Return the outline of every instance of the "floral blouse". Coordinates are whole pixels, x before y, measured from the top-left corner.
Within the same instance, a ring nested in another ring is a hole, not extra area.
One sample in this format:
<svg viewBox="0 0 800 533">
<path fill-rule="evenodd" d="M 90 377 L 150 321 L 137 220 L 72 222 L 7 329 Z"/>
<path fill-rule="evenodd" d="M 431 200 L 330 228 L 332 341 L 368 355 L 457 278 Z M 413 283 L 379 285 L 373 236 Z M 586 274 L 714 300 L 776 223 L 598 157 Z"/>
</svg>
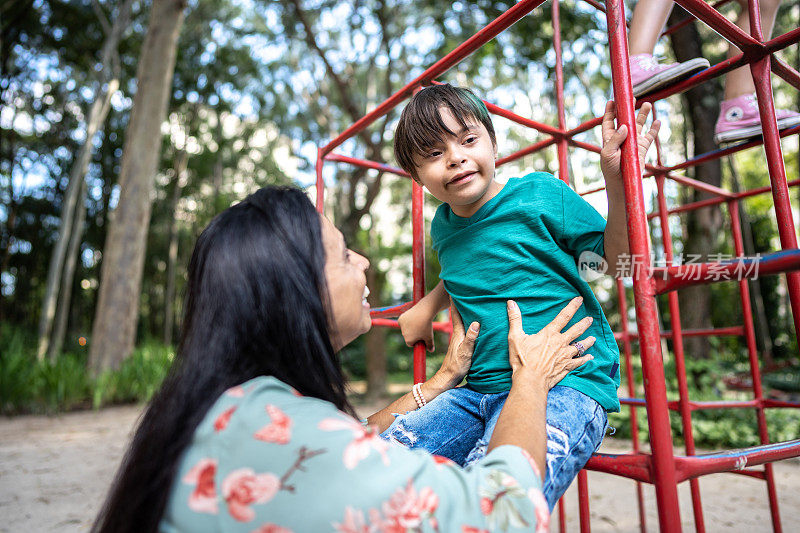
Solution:
<svg viewBox="0 0 800 533">
<path fill-rule="evenodd" d="M 447 459 L 408 449 L 381 439 L 373 428 L 366 427 L 328 402 L 303 396 L 274 377 L 259 377 L 226 391 L 211 408 L 180 461 L 160 530 L 164 533 L 225 531 L 255 533 L 310 533 L 435 532 L 477 533 L 503 531 L 547 531 L 549 514 L 537 469 L 527 452 L 515 446 L 499 446 L 470 468 L 463 469 Z"/>
</svg>

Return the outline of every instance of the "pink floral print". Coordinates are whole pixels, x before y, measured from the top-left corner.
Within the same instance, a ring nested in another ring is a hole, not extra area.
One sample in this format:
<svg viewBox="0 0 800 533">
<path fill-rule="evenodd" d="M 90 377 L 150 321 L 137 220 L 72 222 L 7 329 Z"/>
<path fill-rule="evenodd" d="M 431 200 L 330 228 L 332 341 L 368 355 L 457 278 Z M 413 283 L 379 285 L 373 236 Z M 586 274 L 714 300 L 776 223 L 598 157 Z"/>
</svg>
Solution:
<svg viewBox="0 0 800 533">
<path fill-rule="evenodd" d="M 489 530 L 488 530 L 466 525 L 462 525 L 461 533 L 490 533 Z"/>
<path fill-rule="evenodd" d="M 318 424 L 318 428 L 324 431 L 337 431 L 348 430 L 353 434 L 353 439 L 345 448 L 343 454 L 343 461 L 346 468 L 350 470 L 354 469 L 359 462 L 367 458 L 372 450 L 374 450 L 381 454 L 384 464 L 388 466 L 390 462 L 387 454 L 388 442 L 380 438 L 372 427 L 366 427 L 359 423 L 354 419 L 338 418 L 325 418 Z"/>
<path fill-rule="evenodd" d="M 239 521 L 246 522 L 253 520 L 256 513 L 250 508 L 250 504 L 262 504 L 271 500 L 280 488 L 281 483 L 278 477 L 270 473 L 257 474 L 250 468 L 241 468 L 230 473 L 222 483 L 222 495 L 228 506 L 228 511 L 233 518 Z"/>
<path fill-rule="evenodd" d="M 254 435 L 256 439 L 268 442 L 280 444 L 286 444 L 290 441 L 291 435 L 292 420 L 280 409 L 274 405 L 267 405 L 266 410 L 271 419 L 271 423 L 257 431 Z"/>
<path fill-rule="evenodd" d="M 535 533 L 547 533 L 549 529 L 550 513 L 548 504 L 541 490 L 534 488 L 530 488 L 527 493 L 528 497 L 534 505 L 536 520 L 537 520 Z"/>
<path fill-rule="evenodd" d="M 232 406 L 224 411 L 223 413 L 218 416 L 213 425 L 215 431 L 220 432 L 226 428 L 230 420 L 233 413 L 236 409 L 236 406 Z"/>
<path fill-rule="evenodd" d="M 369 524 L 365 521 L 363 512 L 348 506 L 345 510 L 345 518 L 341 524 L 333 524 L 337 532 L 344 533 L 403 533 L 420 531 L 426 519 L 434 530 L 438 530 L 438 523 L 433 516 L 439 504 L 439 498 L 429 486 L 418 492 L 410 479 L 405 487 L 397 489 L 388 500 L 381 505 L 381 509 L 369 509 Z"/>
<path fill-rule="evenodd" d="M 269 524 L 265 524 L 257 529 L 252 531 L 251 533 L 293 533 L 292 530 L 271 523 Z"/>
<path fill-rule="evenodd" d="M 196 512 L 214 514 L 218 513 L 217 500 L 214 479 L 217 468 L 217 461 L 206 458 L 200 460 L 197 464 L 188 471 L 183 478 L 184 483 L 195 485 L 193 492 L 189 496 L 188 504 L 189 508 Z"/>
<path fill-rule="evenodd" d="M 521 500 L 527 499 L 527 495 L 516 479 L 500 470 L 490 470 L 486 476 L 485 484 L 480 487 L 479 492 L 481 497 L 480 504 L 481 512 L 487 517 L 487 521 L 491 531 L 505 531 L 511 526 L 519 528 L 526 528 L 530 526 L 520 512 L 517 506 Z"/>
</svg>

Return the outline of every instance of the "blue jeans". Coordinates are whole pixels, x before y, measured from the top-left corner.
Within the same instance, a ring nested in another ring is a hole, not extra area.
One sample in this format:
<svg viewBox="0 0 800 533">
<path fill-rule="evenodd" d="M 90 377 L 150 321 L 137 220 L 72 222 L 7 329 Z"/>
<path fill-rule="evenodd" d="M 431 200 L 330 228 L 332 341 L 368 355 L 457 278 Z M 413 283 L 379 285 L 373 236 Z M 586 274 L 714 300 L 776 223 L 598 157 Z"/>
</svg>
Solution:
<svg viewBox="0 0 800 533">
<path fill-rule="evenodd" d="M 385 439 L 396 441 L 412 449 L 422 449 L 448 458 L 465 467 L 483 457 L 508 393 L 481 394 L 463 386 L 446 391 L 420 409 L 396 416 L 392 425 L 380 435 Z M 608 423 L 606 411 L 593 399 L 570 387 L 556 386 L 548 393 L 546 422 L 547 434 L 547 468 L 543 491 L 551 510 L 601 443 Z"/>
</svg>

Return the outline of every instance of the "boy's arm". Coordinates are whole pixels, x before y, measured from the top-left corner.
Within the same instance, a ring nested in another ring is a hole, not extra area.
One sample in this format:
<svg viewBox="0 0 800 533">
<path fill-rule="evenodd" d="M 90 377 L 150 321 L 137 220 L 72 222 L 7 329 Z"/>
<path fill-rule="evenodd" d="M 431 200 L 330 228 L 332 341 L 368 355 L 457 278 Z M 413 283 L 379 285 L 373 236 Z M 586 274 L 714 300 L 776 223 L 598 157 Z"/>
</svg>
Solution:
<svg viewBox="0 0 800 533">
<path fill-rule="evenodd" d="M 412 347 L 416 342 L 423 341 L 430 352 L 434 350 L 432 322 L 437 313 L 449 306 L 450 299 L 441 280 L 437 286 L 411 308 L 399 316 L 398 321 L 402 334 L 407 345 Z"/>
<path fill-rule="evenodd" d="M 604 238 L 605 257 L 611 272 L 620 273 L 620 266 L 627 264 L 634 265 L 630 258 L 623 182 L 621 171 L 621 146 L 627 135 L 627 129 L 625 125 L 615 128 L 616 115 L 614 101 L 609 101 L 606 106 L 602 124 L 603 147 L 601 153 L 601 169 L 605 178 L 608 203 L 608 215 Z M 636 119 L 638 152 L 640 163 L 640 168 L 644 168 L 646 154 L 657 135 L 660 125 L 660 121 L 654 120 L 649 130 L 645 133 L 644 126 L 652 108 L 651 103 L 644 103 L 640 109 Z M 623 262 L 626 257 L 630 261 Z"/>
</svg>

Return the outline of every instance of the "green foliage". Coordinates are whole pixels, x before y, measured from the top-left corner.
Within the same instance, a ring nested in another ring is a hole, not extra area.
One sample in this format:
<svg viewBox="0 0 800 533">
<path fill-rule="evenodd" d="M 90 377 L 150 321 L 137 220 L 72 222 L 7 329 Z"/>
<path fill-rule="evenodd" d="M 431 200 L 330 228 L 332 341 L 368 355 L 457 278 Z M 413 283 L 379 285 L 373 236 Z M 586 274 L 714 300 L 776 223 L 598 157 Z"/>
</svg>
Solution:
<svg viewBox="0 0 800 533">
<path fill-rule="evenodd" d="M 697 447 L 710 449 L 749 447 L 760 445 L 756 413 L 755 409 L 729 409 L 695 410 L 691 415 L 694 441 Z M 689 398 L 693 401 L 745 400 L 752 399 L 752 393 L 728 390 L 723 378 L 746 370 L 746 362 L 733 363 L 710 360 L 686 360 L 686 369 Z M 776 442 L 800 438 L 800 409 L 769 409 L 765 411 L 770 441 Z M 609 422 L 616 430 L 616 437 L 631 438 L 630 407 L 622 405 L 621 412 L 609 414 Z M 678 387 L 674 359 L 665 361 L 665 372 L 669 400 L 678 400 Z M 676 411 L 670 411 L 670 419 L 675 446 L 685 443 L 680 413 Z M 637 417 L 640 442 L 646 443 L 649 438 L 645 409 L 637 408 Z M 791 371 L 785 374 L 770 374 L 763 377 L 768 391 L 771 381 L 796 380 L 798 374 Z M 640 360 L 634 359 L 634 375 L 641 376 Z M 642 398 L 641 389 L 638 396 Z"/>
<path fill-rule="evenodd" d="M 151 343 L 140 346 L 118 371 L 108 372 L 94 379 L 86 370 L 86 352 L 62 354 L 56 362 L 37 362 L 35 358 L 35 346 L 25 340 L 35 338 L 23 330 L 4 327 L 0 331 L 0 342 L 4 348 L 0 357 L 0 414 L 51 413 L 91 407 L 97 408 L 107 405 L 132 402 L 146 402 L 158 388 L 165 377 L 173 357 L 172 347 Z"/>
</svg>

